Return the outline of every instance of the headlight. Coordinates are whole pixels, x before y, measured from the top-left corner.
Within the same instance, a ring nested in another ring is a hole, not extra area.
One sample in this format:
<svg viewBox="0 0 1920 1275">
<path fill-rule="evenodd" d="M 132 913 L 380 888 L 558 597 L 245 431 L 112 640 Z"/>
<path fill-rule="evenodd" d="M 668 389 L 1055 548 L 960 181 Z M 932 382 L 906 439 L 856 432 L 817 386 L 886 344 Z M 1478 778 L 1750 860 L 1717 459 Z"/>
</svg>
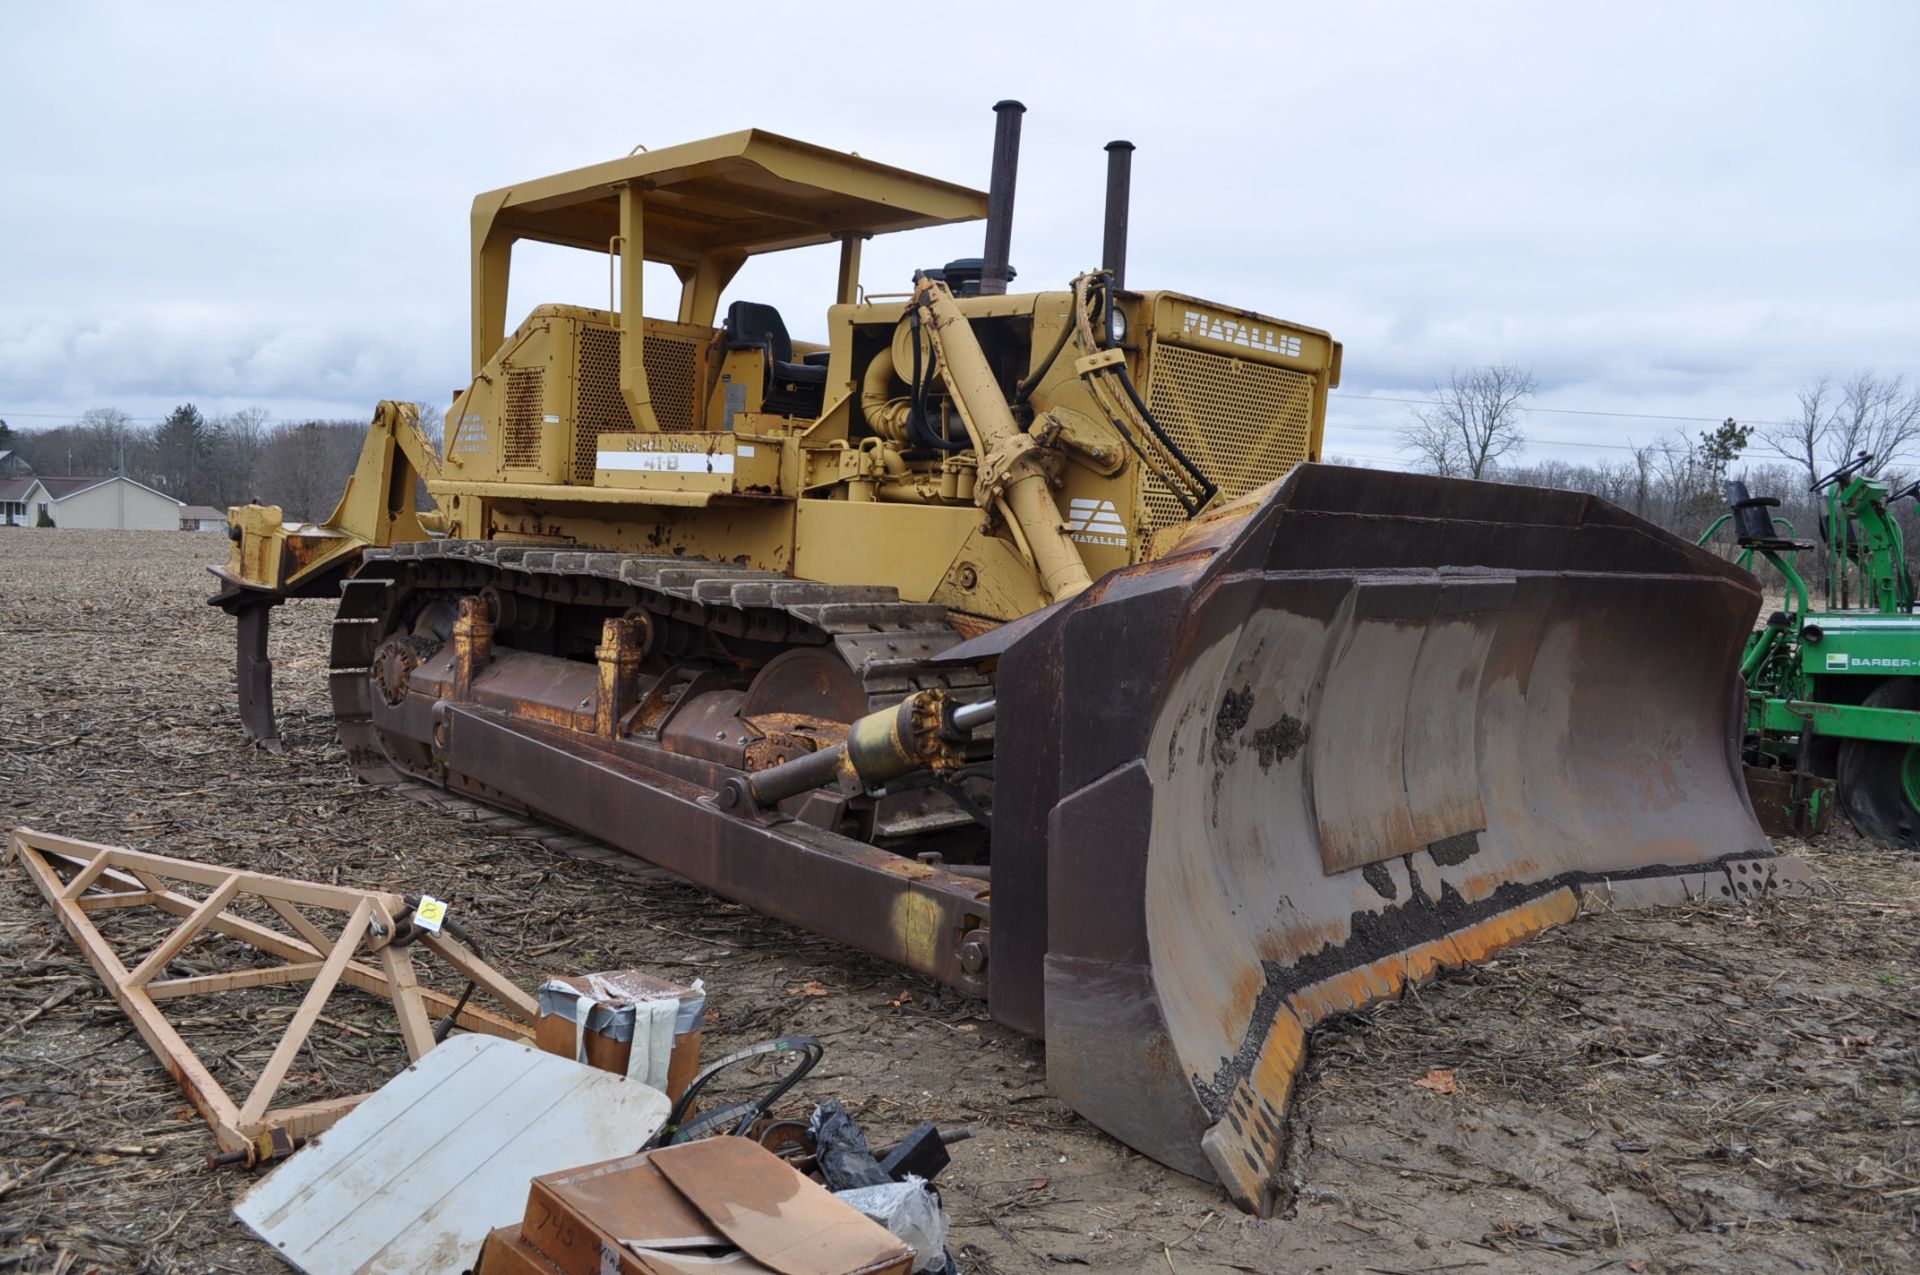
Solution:
<svg viewBox="0 0 1920 1275">
<path fill-rule="evenodd" d="M 1125 313 L 1115 306 L 1110 311 L 1110 329 L 1113 340 L 1117 343 L 1124 342 L 1127 336 L 1127 325 Z"/>
</svg>

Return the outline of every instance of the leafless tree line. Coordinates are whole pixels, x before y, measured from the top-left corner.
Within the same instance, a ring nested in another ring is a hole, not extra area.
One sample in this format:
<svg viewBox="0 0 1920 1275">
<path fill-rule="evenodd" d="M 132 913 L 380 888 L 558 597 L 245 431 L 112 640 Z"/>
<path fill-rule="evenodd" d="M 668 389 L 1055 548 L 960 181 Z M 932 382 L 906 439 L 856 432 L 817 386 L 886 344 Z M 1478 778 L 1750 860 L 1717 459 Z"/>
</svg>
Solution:
<svg viewBox="0 0 1920 1275">
<path fill-rule="evenodd" d="M 1909 386 L 1903 378 L 1863 371 L 1841 381 L 1825 376 L 1797 391 L 1794 408 L 1780 420 L 1739 426 L 1737 438 L 1724 426 L 1701 437 L 1711 443 L 1694 443 L 1679 433 L 1643 448 L 1631 446 L 1636 492 L 1644 486 L 1640 476 L 1692 474 L 1705 460 L 1709 477 L 1718 474 L 1712 455 L 1699 455 L 1701 447 L 1730 463 L 1753 443 L 1801 470 L 1809 483 L 1865 452 L 1873 458 L 1866 471 L 1874 475 L 1910 464 L 1920 452 L 1920 386 Z M 1431 400 L 1412 409 L 1401 439 L 1423 470 L 1444 476 L 1522 481 L 1528 469 L 1513 462 L 1526 448 L 1527 403 L 1539 392 L 1534 372 L 1503 363 L 1455 370 L 1433 387 Z"/>
<path fill-rule="evenodd" d="M 71 424 L 31 432 L 14 430 L 10 444 L 41 476 L 121 474 L 189 503 L 224 508 L 253 501 L 281 506 L 290 520 L 318 520 L 330 514 L 356 461 L 368 427 L 364 420 L 275 420 L 259 406 L 211 418 L 186 403 L 152 427 L 136 423 L 128 413 L 114 408 L 93 408 Z M 442 413 L 436 405 L 420 404 L 421 424 L 438 447 Z"/>
<path fill-rule="evenodd" d="M 1773 515 L 1799 538 L 1813 542 L 1810 564 L 1816 575 L 1825 571 L 1825 549 L 1819 533 L 1825 498 L 1811 489 L 1820 478 L 1864 453 L 1872 457 L 1864 472 L 1886 478 L 1897 493 L 1920 462 L 1920 387 L 1867 370 L 1842 380 L 1824 376 L 1796 392 L 1794 409 L 1776 421 L 1743 425 L 1733 419 L 1693 435 L 1678 430 L 1643 445 L 1627 442 L 1621 459 L 1579 463 L 1551 460 L 1520 464 L 1526 441 L 1526 404 L 1538 390 L 1533 373 L 1502 364 L 1454 372 L 1434 386 L 1433 401 L 1416 408 L 1402 436 L 1421 469 L 1446 476 L 1495 478 L 1507 482 L 1580 491 L 1599 496 L 1688 539 L 1697 539 L 1726 509 L 1728 479 L 1743 480 L 1750 495 L 1772 497 L 1782 502 Z M 1904 503 L 1897 516 L 1908 518 Z"/>
<path fill-rule="evenodd" d="M 1813 478 L 1866 453 L 1874 458 L 1865 471 L 1875 475 L 1910 463 L 1920 442 L 1920 386 L 1909 387 L 1902 378 L 1860 372 L 1841 382 L 1826 376 L 1797 391 L 1795 412 L 1779 423 L 1761 428 L 1761 437 L 1772 451 Z"/>
</svg>

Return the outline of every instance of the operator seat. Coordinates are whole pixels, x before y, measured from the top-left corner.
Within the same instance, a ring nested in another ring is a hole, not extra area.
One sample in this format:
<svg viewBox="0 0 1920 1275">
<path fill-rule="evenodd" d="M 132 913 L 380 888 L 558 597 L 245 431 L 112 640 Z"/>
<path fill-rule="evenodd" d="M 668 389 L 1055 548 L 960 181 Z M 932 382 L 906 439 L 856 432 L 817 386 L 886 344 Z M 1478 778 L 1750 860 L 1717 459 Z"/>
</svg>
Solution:
<svg viewBox="0 0 1920 1275">
<path fill-rule="evenodd" d="M 761 349 L 765 352 L 767 379 L 763 391 L 763 410 L 790 416 L 818 416 L 823 404 L 827 369 L 825 362 L 793 362 L 793 345 L 778 309 L 770 305 L 737 300 L 728 306 L 722 329 L 727 350 Z"/>
<path fill-rule="evenodd" d="M 1737 543 L 1740 547 L 1779 551 L 1811 549 L 1811 542 L 1782 537 L 1773 521 L 1769 510 L 1780 505 L 1778 497 L 1751 497 L 1743 480 L 1728 480 L 1725 485 L 1726 499 L 1732 518 Z"/>
</svg>

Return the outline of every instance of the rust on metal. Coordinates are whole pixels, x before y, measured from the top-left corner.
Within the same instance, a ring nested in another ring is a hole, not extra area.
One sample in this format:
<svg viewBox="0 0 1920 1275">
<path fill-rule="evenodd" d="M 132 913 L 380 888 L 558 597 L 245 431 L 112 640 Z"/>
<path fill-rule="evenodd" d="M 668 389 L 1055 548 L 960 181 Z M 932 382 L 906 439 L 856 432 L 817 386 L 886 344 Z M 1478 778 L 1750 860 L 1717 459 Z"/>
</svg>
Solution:
<svg viewBox="0 0 1920 1275">
<path fill-rule="evenodd" d="M 989 884 L 895 855 L 774 812 L 761 819 L 745 819 L 723 812 L 710 799 L 713 780 L 695 781 L 644 764 L 642 746 L 627 740 L 624 750 L 603 749 L 546 726 L 475 706 L 441 703 L 434 712 L 447 726 L 442 750 L 453 787 L 496 802 L 504 800 L 618 846 L 756 909 L 975 993 L 985 992 L 984 975 L 965 969 L 960 951 L 971 933 L 989 928 Z"/>
<path fill-rule="evenodd" d="M 1773 854 L 1747 803 L 1737 755 L 1736 660 L 1760 601 L 1750 576 L 1588 496 L 1308 466 L 1269 490 L 1182 527 L 1163 562 L 1110 574 L 1090 593 L 994 649 L 996 634 L 950 653 L 995 659 L 999 720 L 994 869 L 998 918 L 991 987 L 995 1015 L 1047 1036 L 1049 1086 L 1091 1121 L 1166 1164 L 1224 1183 L 1243 1209 L 1267 1211 L 1281 1162 L 1283 1115 L 1307 1029 L 1326 1016 L 1388 996 L 1441 965 L 1461 965 L 1574 914 L 1599 882 L 1617 907 L 1676 901 L 1732 887 L 1762 862 L 1772 887 L 1791 887 L 1801 875 Z"/>
<path fill-rule="evenodd" d="M 598 675 L 595 699 L 595 735 L 610 740 L 616 737 L 623 721 L 637 703 L 640 666 L 649 632 L 644 622 L 624 617 L 604 621 L 601 644 L 596 648 Z"/>
<path fill-rule="evenodd" d="M 781 712 L 742 717 L 750 733 L 745 752 L 745 766 L 748 771 L 759 771 L 832 747 L 846 741 L 848 722 L 812 716 L 804 713 Z"/>
<path fill-rule="evenodd" d="M 473 684 L 476 674 L 492 660 L 494 627 L 485 600 L 476 595 L 460 599 L 459 616 L 453 627 L 454 667 L 452 697 L 463 700 L 471 698 Z"/>
<path fill-rule="evenodd" d="M 371 553 L 344 594 L 333 654 L 336 715 L 353 764 L 373 783 L 413 777 L 573 827 L 763 911 L 979 994 L 999 1021 L 1047 1038 L 1049 1086 L 1087 1119 L 1164 1164 L 1223 1184 L 1247 1210 L 1271 1208 L 1293 1075 L 1310 1027 L 1596 906 L 1627 907 L 1795 886 L 1794 863 L 1773 857 L 1740 783 L 1734 675 L 1759 597 L 1745 573 L 1602 502 L 1575 494 L 1307 466 L 1274 485 L 1160 533 L 1158 560 L 1108 573 L 1073 599 L 960 642 L 943 609 L 855 599 L 834 586 L 683 558 L 442 542 Z M 991 736 L 942 738 L 949 707 L 998 702 Z M 448 641 L 414 647 L 402 686 L 377 653 L 438 631 L 443 607 Z M 613 625 L 645 615 L 645 634 Z"/>
<path fill-rule="evenodd" d="M 1769 837 L 1808 836 L 1822 835 L 1829 829 L 1835 799 L 1835 780 L 1807 773 L 1748 765 L 1745 770 L 1746 785 L 1755 813 Z"/>
</svg>

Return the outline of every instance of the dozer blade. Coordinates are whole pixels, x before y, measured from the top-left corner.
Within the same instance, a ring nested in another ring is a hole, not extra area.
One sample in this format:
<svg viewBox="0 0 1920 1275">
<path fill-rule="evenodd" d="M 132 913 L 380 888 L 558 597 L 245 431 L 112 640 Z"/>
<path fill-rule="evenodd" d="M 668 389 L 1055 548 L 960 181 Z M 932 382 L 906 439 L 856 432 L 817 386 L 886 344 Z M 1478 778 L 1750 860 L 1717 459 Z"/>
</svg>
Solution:
<svg viewBox="0 0 1920 1275">
<path fill-rule="evenodd" d="M 1774 856 L 1749 807 L 1738 757 L 1737 660 L 1761 599 L 1751 576 L 1601 501 L 1571 493 L 1311 465 L 1186 528 L 1182 542 L 1152 563 L 1111 574 L 1072 602 L 955 650 L 956 658 L 999 652 L 992 993 L 996 1016 L 1045 1032 L 1049 1086 L 1096 1124 L 1174 1168 L 1220 1181 L 1244 1209 L 1270 1212 L 1290 1091 L 1310 1026 L 1574 916 L 1585 902 L 1640 906 L 1803 881 L 1800 865 Z"/>
</svg>

